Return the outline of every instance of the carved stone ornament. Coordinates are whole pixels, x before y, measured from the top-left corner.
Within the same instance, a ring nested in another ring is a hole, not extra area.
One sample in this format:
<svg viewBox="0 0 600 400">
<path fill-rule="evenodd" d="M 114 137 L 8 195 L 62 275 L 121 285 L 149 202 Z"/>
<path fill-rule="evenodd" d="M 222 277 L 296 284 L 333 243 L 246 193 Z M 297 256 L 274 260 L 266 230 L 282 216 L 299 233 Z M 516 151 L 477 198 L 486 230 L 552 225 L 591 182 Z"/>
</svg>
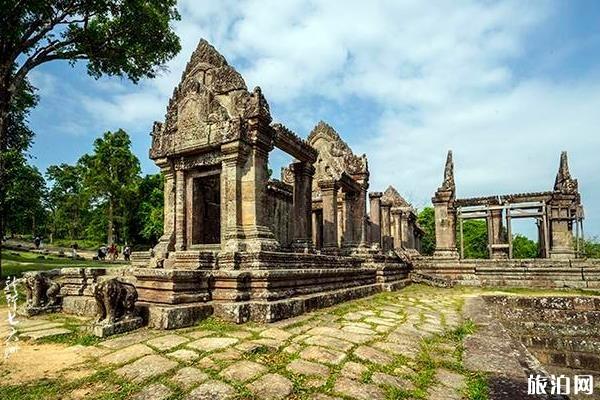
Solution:
<svg viewBox="0 0 600 400">
<path fill-rule="evenodd" d="M 454 169 L 453 158 L 451 149 L 449 150 L 447 156 L 446 164 L 444 171 L 444 180 L 439 190 L 455 190 Z"/>
<path fill-rule="evenodd" d="M 318 153 L 317 160 L 315 164 L 316 171 L 313 181 L 313 190 L 317 189 L 317 182 L 321 180 L 339 180 L 344 172 L 349 175 L 365 174 L 368 175 L 368 165 L 366 155 L 361 157 L 354 155 L 349 146 L 345 143 L 334 129 L 326 123 L 321 120 L 315 127 L 308 137 L 307 142 L 316 149 Z"/>
<path fill-rule="evenodd" d="M 155 122 L 152 132 L 152 145 L 149 156 L 154 159 L 173 156 L 243 138 L 248 128 L 248 119 L 258 118 L 267 126 L 271 121 L 269 106 L 259 87 L 249 92 L 241 75 L 205 40 L 201 40 L 186 67 L 180 83 L 175 89 L 167 107 L 164 123 Z"/>
<path fill-rule="evenodd" d="M 568 158 L 567 153 L 568 152 L 564 151 L 561 153 L 559 170 L 556 177 L 555 181 L 554 190 L 562 193 L 569 194 L 574 194 L 578 193 L 578 181 L 572 178 L 570 174 L 568 163 Z"/>
<path fill-rule="evenodd" d="M 60 310 L 60 285 L 56 282 L 52 281 L 48 275 L 44 272 L 26 272 L 21 281 L 24 285 L 26 292 L 26 303 L 22 313 L 29 316 L 50 312 L 55 312 Z"/>
<path fill-rule="evenodd" d="M 221 160 L 221 155 L 216 152 L 211 152 L 187 157 L 181 157 L 175 161 L 175 170 L 186 170 L 195 168 L 200 167 L 208 166 L 212 166 L 220 164 Z"/>
<path fill-rule="evenodd" d="M 412 209 L 412 205 L 405 200 L 393 186 L 389 186 L 383 194 L 381 198 L 381 202 L 394 207 L 408 208 Z"/>
<path fill-rule="evenodd" d="M 97 317 L 93 332 L 96 336 L 104 337 L 136 329 L 142 326 L 142 318 L 136 315 L 135 308 L 135 303 L 138 297 L 136 289 L 133 285 L 119 281 L 116 277 L 99 282 L 95 285 L 92 290 L 97 306 Z"/>
</svg>

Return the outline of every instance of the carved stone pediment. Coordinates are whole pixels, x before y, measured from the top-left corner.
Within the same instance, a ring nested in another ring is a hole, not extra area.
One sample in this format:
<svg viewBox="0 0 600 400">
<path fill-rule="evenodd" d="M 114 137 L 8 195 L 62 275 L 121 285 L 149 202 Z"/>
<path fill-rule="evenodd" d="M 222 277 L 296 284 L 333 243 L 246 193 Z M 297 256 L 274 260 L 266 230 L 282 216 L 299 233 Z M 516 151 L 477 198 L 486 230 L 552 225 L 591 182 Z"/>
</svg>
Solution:
<svg viewBox="0 0 600 400">
<path fill-rule="evenodd" d="M 364 175 L 368 176 L 368 165 L 366 156 L 356 156 L 335 130 L 329 125 L 321 120 L 315 127 L 308 137 L 307 142 L 318 151 L 317 160 L 315 164 L 315 175 L 313 181 L 313 191 L 318 190 L 317 183 L 322 180 L 339 180 L 345 172 L 348 176 Z"/>
<path fill-rule="evenodd" d="M 241 75 L 205 40 L 201 40 L 186 67 L 179 85 L 175 88 L 168 105 L 164 123 L 155 123 L 152 132 L 152 147 L 149 154 L 153 159 L 181 154 L 234 140 L 243 139 L 248 129 L 248 120 L 252 118 L 262 119 L 267 126 L 271 121 L 269 106 L 259 88 L 255 88 L 253 92 L 249 92 Z"/>
<path fill-rule="evenodd" d="M 403 208 L 412 209 L 412 205 L 401 196 L 397 190 L 393 186 L 389 186 L 384 193 L 381 198 L 381 202 L 387 205 L 394 207 L 398 207 Z"/>
<path fill-rule="evenodd" d="M 577 179 L 573 179 L 571 175 L 569 170 L 567 152 L 564 151 L 561 153 L 559 170 L 556 177 L 555 181 L 554 190 L 562 193 L 569 194 L 578 194 L 578 183 Z"/>
</svg>

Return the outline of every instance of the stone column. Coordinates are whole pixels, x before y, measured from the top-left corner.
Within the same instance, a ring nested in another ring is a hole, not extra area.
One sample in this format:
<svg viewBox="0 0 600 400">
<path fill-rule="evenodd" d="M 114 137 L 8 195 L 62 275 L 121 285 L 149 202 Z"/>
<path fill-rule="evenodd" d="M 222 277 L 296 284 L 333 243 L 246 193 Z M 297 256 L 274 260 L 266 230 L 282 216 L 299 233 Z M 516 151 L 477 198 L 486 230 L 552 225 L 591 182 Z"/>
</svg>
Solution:
<svg viewBox="0 0 600 400">
<path fill-rule="evenodd" d="M 456 245 L 456 211 L 454 207 L 450 192 L 446 191 L 438 191 L 432 200 L 434 207 L 435 220 L 436 248 L 434 254 L 435 257 L 446 258 L 457 258 L 459 257 Z"/>
<path fill-rule="evenodd" d="M 338 207 L 337 198 L 338 185 L 333 181 L 320 181 L 318 184 L 321 190 L 322 196 L 323 220 L 323 250 L 332 250 L 338 248 L 338 228 L 337 211 Z"/>
<path fill-rule="evenodd" d="M 344 224 L 343 237 L 343 247 L 355 247 L 357 243 L 356 242 L 356 227 L 358 224 L 356 220 L 357 194 L 352 192 L 346 192 L 344 197 L 343 210 L 343 220 Z"/>
<path fill-rule="evenodd" d="M 573 219 L 571 218 L 569 206 L 565 203 L 571 203 L 566 201 L 562 204 L 559 198 L 561 195 L 555 195 L 554 202 L 550 207 L 550 258 L 557 259 L 571 259 L 575 258 L 575 246 L 573 235 Z"/>
<path fill-rule="evenodd" d="M 164 181 L 164 189 L 163 193 L 164 199 L 164 207 L 163 214 L 164 218 L 163 231 L 163 238 L 168 239 L 174 234 L 175 228 L 175 217 L 174 213 L 175 209 L 175 173 L 171 168 L 162 170 Z"/>
<path fill-rule="evenodd" d="M 185 171 L 178 169 L 175 174 L 175 249 L 179 251 L 186 249 L 186 239 L 185 235 L 186 229 L 186 200 L 185 195 L 186 191 L 185 184 Z"/>
<path fill-rule="evenodd" d="M 291 169 L 294 174 L 293 209 L 293 218 L 294 234 L 292 246 L 296 249 L 305 251 L 313 247 L 312 237 L 312 180 L 315 170 L 313 166 L 304 162 L 296 162 L 291 165 Z"/>
<path fill-rule="evenodd" d="M 268 179 L 268 153 L 272 147 L 259 138 L 251 145 L 248 157 L 242 170 L 241 183 L 241 198 L 242 226 L 244 234 L 244 244 L 247 251 L 254 252 L 265 250 L 269 251 L 279 249 L 279 245 L 275 238 L 273 233 L 269 227 L 266 205 L 266 190 Z M 254 134 L 261 136 L 258 132 Z"/>
<path fill-rule="evenodd" d="M 392 230 L 393 244 L 393 248 L 397 250 L 402 250 L 404 247 L 403 241 L 404 235 L 402 228 L 403 213 L 402 210 L 396 207 L 390 209 L 392 217 L 392 223 L 393 225 Z"/>
<path fill-rule="evenodd" d="M 362 183 L 361 188 L 357 201 L 357 205 L 355 211 L 357 225 L 355 231 L 356 237 L 359 247 L 366 247 L 369 241 L 368 237 L 367 228 L 367 194 L 368 186 Z"/>
<path fill-rule="evenodd" d="M 382 219 L 381 224 L 381 246 L 384 251 L 390 251 L 393 247 L 393 239 L 391 235 L 391 206 L 388 204 L 381 204 L 381 215 Z"/>
<path fill-rule="evenodd" d="M 371 235 L 370 238 L 371 243 L 376 245 L 376 247 L 381 247 L 381 202 L 382 192 L 373 192 L 369 194 L 370 204 Z"/>
<path fill-rule="evenodd" d="M 488 240 L 490 248 L 490 255 L 492 259 L 503 259 L 508 258 L 508 249 L 496 246 L 499 245 L 506 244 L 504 240 L 502 228 L 503 226 L 502 209 L 495 209 L 490 211 L 487 221 L 489 225 L 489 230 L 490 236 Z"/>
<path fill-rule="evenodd" d="M 242 246 L 241 242 L 243 235 L 241 217 L 241 201 L 242 197 L 241 182 L 242 169 L 248 150 L 241 142 L 237 141 L 226 144 L 221 146 L 222 158 L 221 183 L 221 241 L 223 250 L 233 252 L 242 250 Z"/>
</svg>

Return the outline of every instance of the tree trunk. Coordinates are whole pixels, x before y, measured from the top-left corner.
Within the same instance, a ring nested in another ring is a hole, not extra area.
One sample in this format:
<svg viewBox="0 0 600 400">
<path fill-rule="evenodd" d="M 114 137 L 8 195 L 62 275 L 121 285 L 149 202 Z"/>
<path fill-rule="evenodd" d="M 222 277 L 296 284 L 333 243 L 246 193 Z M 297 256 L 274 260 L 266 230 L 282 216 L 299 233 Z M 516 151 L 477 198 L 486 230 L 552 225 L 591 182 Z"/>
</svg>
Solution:
<svg viewBox="0 0 600 400">
<path fill-rule="evenodd" d="M 112 199 L 109 199 L 108 208 L 108 225 L 107 240 L 107 244 L 110 246 L 113 242 L 113 206 Z"/>
</svg>

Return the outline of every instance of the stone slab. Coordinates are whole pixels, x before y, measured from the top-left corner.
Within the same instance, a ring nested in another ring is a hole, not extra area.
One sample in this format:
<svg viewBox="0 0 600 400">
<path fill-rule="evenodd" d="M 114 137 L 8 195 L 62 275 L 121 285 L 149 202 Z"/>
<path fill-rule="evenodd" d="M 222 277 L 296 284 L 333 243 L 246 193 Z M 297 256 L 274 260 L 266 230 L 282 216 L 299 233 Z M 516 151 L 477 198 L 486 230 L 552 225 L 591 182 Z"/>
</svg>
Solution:
<svg viewBox="0 0 600 400">
<path fill-rule="evenodd" d="M 272 374 L 272 373 L 263 376 L 247 386 L 250 391 L 257 397 L 260 399 L 269 400 L 281 400 L 286 398 L 291 394 L 293 387 L 292 382 L 288 379 L 278 374 Z"/>
<path fill-rule="evenodd" d="M 123 364 L 131 361 L 137 358 L 151 354 L 154 352 L 151 348 L 143 344 L 136 344 L 131 346 L 101 357 L 99 361 L 104 364 L 109 364 L 114 365 Z"/>
<path fill-rule="evenodd" d="M 119 375 L 138 383 L 150 378 L 163 374 L 176 367 L 178 363 L 158 355 L 148 355 L 130 364 L 127 364 L 114 372 Z"/>
<path fill-rule="evenodd" d="M 226 368 L 219 374 L 222 377 L 229 380 L 234 380 L 244 382 L 248 381 L 267 371 L 266 367 L 258 363 L 246 360 L 242 360 L 237 362 Z"/>
<path fill-rule="evenodd" d="M 357 381 L 345 378 L 340 378 L 335 382 L 334 391 L 349 398 L 360 400 L 381 400 L 385 398 L 383 390 L 376 385 L 361 383 Z"/>
<path fill-rule="evenodd" d="M 120 320 L 113 323 L 101 323 L 92 325 L 92 333 L 96 336 L 102 338 L 132 331 L 141 328 L 143 325 L 143 319 L 140 317 L 133 317 Z"/>
<path fill-rule="evenodd" d="M 198 359 L 200 356 L 198 353 L 192 350 L 182 349 L 180 349 L 173 352 L 167 354 L 167 356 L 171 357 L 183 362 L 187 362 L 189 363 L 194 361 Z"/>
<path fill-rule="evenodd" d="M 236 397 L 236 393 L 235 389 L 231 386 L 223 382 L 213 380 L 202 384 L 195 389 L 191 391 L 185 399 L 188 400 L 231 400 Z"/>
<path fill-rule="evenodd" d="M 300 357 L 309 360 L 331 364 L 338 365 L 345 359 L 346 355 L 345 353 L 331 349 L 326 348 L 317 346 L 309 346 L 300 352 Z"/>
<path fill-rule="evenodd" d="M 35 340 L 47 337 L 60 335 L 72 333 L 72 331 L 68 329 L 64 328 L 53 328 L 47 329 L 37 331 L 29 332 L 20 335 L 20 336 L 29 338 Z"/>
<path fill-rule="evenodd" d="M 186 367 L 179 369 L 171 379 L 175 383 L 180 386 L 186 389 L 190 388 L 209 379 L 209 375 L 201 371 L 200 369 L 192 367 Z"/>
<path fill-rule="evenodd" d="M 225 348 L 233 345 L 239 342 L 239 339 L 235 338 L 223 337 L 210 337 L 208 338 L 202 338 L 193 342 L 187 344 L 187 348 L 188 347 L 202 351 L 208 352 L 217 350 Z"/>
<path fill-rule="evenodd" d="M 131 400 L 165 400 L 172 395 L 172 391 L 166 386 L 162 384 L 151 384 L 143 389 L 132 397 Z"/>
<path fill-rule="evenodd" d="M 161 351 L 165 351 L 170 350 L 183 344 L 190 340 L 182 336 L 176 335 L 165 335 L 148 341 L 147 344 Z"/>
</svg>

